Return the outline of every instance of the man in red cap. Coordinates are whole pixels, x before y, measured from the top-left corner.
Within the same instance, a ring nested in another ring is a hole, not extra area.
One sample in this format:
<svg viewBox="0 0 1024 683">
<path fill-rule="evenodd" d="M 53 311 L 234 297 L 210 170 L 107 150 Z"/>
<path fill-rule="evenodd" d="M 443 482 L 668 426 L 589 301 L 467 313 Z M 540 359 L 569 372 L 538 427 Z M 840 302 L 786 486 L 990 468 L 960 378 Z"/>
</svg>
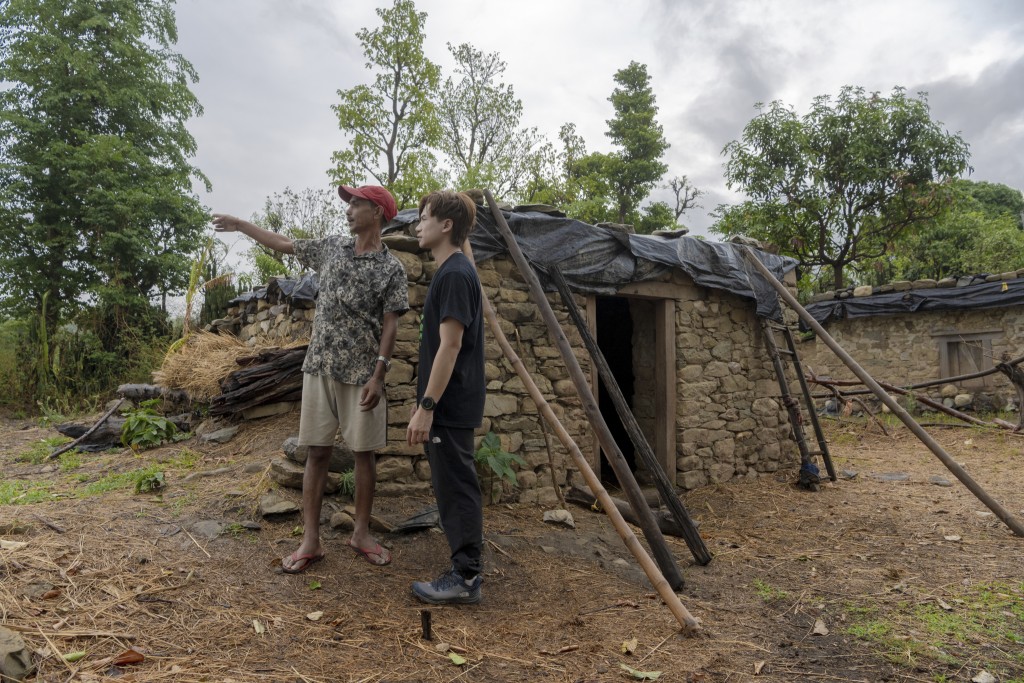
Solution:
<svg viewBox="0 0 1024 683">
<path fill-rule="evenodd" d="M 311 338 L 302 369 L 304 376 L 298 444 L 309 447 L 303 481 L 303 537 L 299 547 L 281 562 L 285 573 L 300 573 L 325 556 L 319 533 L 322 499 L 335 438 L 339 427 L 346 443 L 355 452 L 355 527 L 348 545 L 371 564 L 387 565 L 392 555 L 370 535 L 368 526 L 376 481 L 375 452 L 385 445 L 387 425 L 384 381 L 396 340 L 398 318 L 409 309 L 406 273 L 401 263 L 381 241 L 381 228 L 397 214 L 395 200 L 387 189 L 379 186 L 338 187 L 339 196 L 348 203 L 347 216 L 350 234 L 307 240 L 289 238 L 233 216 L 213 213 L 214 229 L 219 232 L 240 232 L 276 251 L 296 255 L 301 265 L 319 273 L 320 285 Z"/>
</svg>

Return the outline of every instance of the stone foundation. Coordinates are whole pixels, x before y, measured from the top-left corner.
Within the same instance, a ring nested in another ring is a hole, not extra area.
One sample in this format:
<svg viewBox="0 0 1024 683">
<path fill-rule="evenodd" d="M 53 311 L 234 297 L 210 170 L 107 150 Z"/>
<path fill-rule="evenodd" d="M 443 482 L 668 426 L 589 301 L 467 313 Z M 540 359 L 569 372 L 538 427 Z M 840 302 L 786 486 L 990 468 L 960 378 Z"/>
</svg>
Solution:
<svg viewBox="0 0 1024 683">
<path fill-rule="evenodd" d="M 769 472 L 799 463 L 754 313 L 754 302 L 721 292 L 696 287 L 678 272 L 661 284 L 675 301 L 676 409 L 675 481 L 684 489 Z M 485 344 L 487 395 L 483 425 L 477 431 L 478 439 L 491 430 L 500 437 L 504 450 L 520 455 L 528 464 L 517 473 L 519 488 L 504 485 L 504 497 L 545 504 L 556 501 L 551 470 L 559 487 L 578 474 L 566 450 L 552 433 L 546 442 L 536 406 L 488 330 Z M 388 409 L 388 445 L 381 452 L 378 467 L 378 491 L 382 496 L 423 489 L 431 476 L 422 449 L 405 445 L 405 428 L 415 400 L 420 314 L 430 278 L 437 268 L 428 253 L 419 253 L 414 241 L 403 235 L 384 237 L 407 271 L 411 309 L 400 320 L 395 351 L 387 381 Z M 503 330 L 567 431 L 589 458 L 594 446 L 593 435 L 568 373 L 518 270 L 510 260 L 500 257 L 477 264 L 482 284 L 499 318 Z M 212 328 L 233 333 L 252 345 L 257 338 L 279 341 L 308 338 L 314 309 L 271 296 L 232 309 Z M 633 362 L 637 389 L 633 398 L 634 412 L 653 446 L 654 404 L 649 392 L 658 369 L 653 340 L 653 304 L 648 300 L 632 297 L 629 310 L 634 321 Z M 585 373 L 590 374 L 590 359 L 556 292 L 547 295 Z M 586 312 L 587 297 L 576 294 L 577 305 Z"/>
</svg>

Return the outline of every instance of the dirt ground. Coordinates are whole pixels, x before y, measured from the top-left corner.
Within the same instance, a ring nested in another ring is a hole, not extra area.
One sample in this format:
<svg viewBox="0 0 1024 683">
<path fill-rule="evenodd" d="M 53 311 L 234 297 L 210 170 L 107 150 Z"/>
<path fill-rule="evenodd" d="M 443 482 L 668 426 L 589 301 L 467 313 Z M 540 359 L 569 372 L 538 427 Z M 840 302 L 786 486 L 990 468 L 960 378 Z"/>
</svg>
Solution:
<svg viewBox="0 0 1024 683">
<path fill-rule="evenodd" d="M 447 547 L 438 531 L 379 536 L 394 552 L 393 565 L 373 568 L 345 547 L 345 534 L 326 533 L 327 558 L 302 576 L 276 574 L 281 558 L 296 546 L 297 515 L 266 521 L 256 513 L 256 502 L 271 486 L 264 468 L 294 424 L 287 415 L 244 425 L 232 442 L 217 446 L 184 442 L 137 454 L 121 451 L 40 460 L 52 431 L 25 420 L 5 420 L 0 429 L 0 538 L 15 544 L 0 551 L 0 625 L 19 631 L 35 654 L 38 681 L 409 681 L 584 682 L 642 680 L 674 682 L 811 681 L 971 681 L 986 671 L 999 683 L 1024 682 L 1024 539 L 1016 537 L 901 426 L 885 437 L 876 425 L 857 421 L 826 422 L 839 480 L 814 493 L 794 488 L 795 471 L 692 491 L 683 498 L 715 559 L 706 567 L 695 566 L 683 541 L 668 539 L 687 579 L 679 598 L 703 624 L 699 636 L 684 637 L 603 514 L 570 505 L 577 529 L 546 525 L 538 506 L 499 504 L 485 508 L 486 570 L 482 605 L 431 608 L 434 640 L 421 639 L 421 606 L 410 596 L 409 582 L 432 577 L 446 566 Z M 932 434 L 1011 514 L 1024 519 L 1024 437 L 976 428 L 940 427 Z M 432 503 L 429 497 L 377 498 L 376 513 L 398 522 Z M 136 494 L 122 474 L 152 466 L 164 472 L 167 487 L 160 493 Z M 117 666 L 113 659 L 130 648 L 144 655 L 141 663 Z M 204 537 L 196 523 L 213 520 L 223 524 L 222 534 Z M 190 474 L 223 468 L 227 473 L 184 481 Z M 74 663 L 59 656 L 84 651 Z M 346 504 L 329 498 L 328 508 Z M 632 654 L 622 651 L 635 638 Z"/>
</svg>

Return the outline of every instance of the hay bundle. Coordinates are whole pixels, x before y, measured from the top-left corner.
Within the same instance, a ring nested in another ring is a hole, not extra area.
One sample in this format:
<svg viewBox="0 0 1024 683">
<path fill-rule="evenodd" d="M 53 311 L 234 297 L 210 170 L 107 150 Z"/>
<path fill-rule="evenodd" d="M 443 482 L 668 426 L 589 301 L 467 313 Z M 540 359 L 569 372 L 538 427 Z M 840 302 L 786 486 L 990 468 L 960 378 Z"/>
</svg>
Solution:
<svg viewBox="0 0 1024 683">
<path fill-rule="evenodd" d="M 159 369 L 153 373 L 154 383 L 164 387 L 184 390 L 196 401 L 207 402 L 221 393 L 220 382 L 230 373 L 239 368 L 237 361 L 239 357 L 251 355 L 260 349 L 249 347 L 233 335 L 221 335 L 200 331 L 190 335 L 185 343 L 168 353 Z"/>
</svg>

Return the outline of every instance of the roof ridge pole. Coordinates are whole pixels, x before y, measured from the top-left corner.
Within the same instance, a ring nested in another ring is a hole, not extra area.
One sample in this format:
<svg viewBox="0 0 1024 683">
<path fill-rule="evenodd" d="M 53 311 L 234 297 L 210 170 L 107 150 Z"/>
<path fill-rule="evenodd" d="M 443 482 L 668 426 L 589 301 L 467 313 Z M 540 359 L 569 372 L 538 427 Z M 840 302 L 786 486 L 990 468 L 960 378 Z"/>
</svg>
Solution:
<svg viewBox="0 0 1024 683">
<path fill-rule="evenodd" d="M 826 332 L 824 328 L 771 273 L 760 261 L 749 247 L 742 246 L 744 257 L 754 265 L 766 281 L 777 291 L 780 296 L 818 336 L 875 395 L 897 416 L 970 491 L 1008 526 L 1015 535 L 1024 537 L 1024 526 L 982 488 L 924 429 L 905 409 L 901 406 Z"/>
<path fill-rule="evenodd" d="M 483 190 L 498 228 L 515 263 L 528 286 L 532 297 L 547 327 L 549 336 L 558 348 L 588 419 L 591 424 L 624 492 L 638 519 L 643 532 L 665 579 L 673 590 L 679 590 L 683 584 L 682 574 L 649 506 L 624 457 L 601 414 L 597 403 L 572 348 L 547 299 L 537 275 L 526 259 L 507 223 L 489 191 Z"/>
<path fill-rule="evenodd" d="M 700 628 L 700 620 L 694 617 L 683 605 L 654 562 L 646 552 L 634 533 L 624 520 L 621 513 L 580 450 L 545 399 L 519 356 L 514 351 L 500 327 L 500 323 L 481 285 L 483 310 L 491 331 L 500 347 L 520 378 L 539 411 L 573 459 L 585 481 L 601 504 L 617 532 L 679 624 L 682 631 L 689 634 L 696 633 Z M 471 262 L 475 263 L 468 238 L 464 243 L 463 250 Z"/>
</svg>

